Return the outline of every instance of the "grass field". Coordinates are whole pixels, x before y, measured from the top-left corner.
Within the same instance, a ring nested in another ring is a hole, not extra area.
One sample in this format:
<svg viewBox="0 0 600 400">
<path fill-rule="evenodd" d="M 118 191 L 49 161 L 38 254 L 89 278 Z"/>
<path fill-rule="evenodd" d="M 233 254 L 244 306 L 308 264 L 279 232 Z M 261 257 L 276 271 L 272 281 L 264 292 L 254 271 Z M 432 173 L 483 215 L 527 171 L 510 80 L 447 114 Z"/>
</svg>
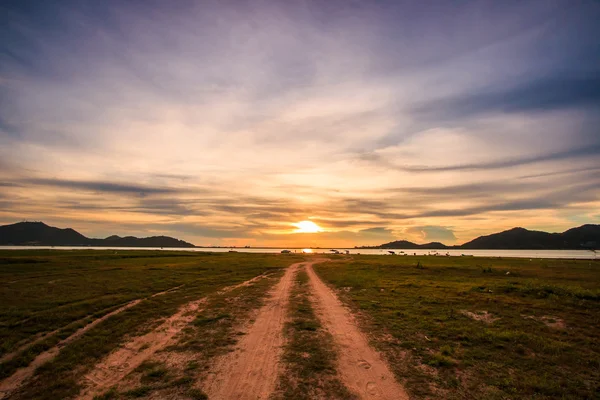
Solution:
<svg viewBox="0 0 600 400">
<path fill-rule="evenodd" d="M 372 343 L 384 353 L 400 382 L 404 382 L 412 398 L 473 398 L 498 399 L 521 398 L 544 399 L 587 399 L 600 397 L 600 262 L 594 261 L 462 258 L 456 257 L 429 257 L 361 256 L 349 260 L 315 265 L 316 271 L 324 280 L 338 289 L 341 297 L 358 315 L 363 330 L 369 333 Z"/>
<path fill-rule="evenodd" d="M 543 260 L 459 257 L 359 256 L 331 256 L 330 261 L 313 265 L 316 272 L 354 313 L 361 329 L 380 352 L 412 399 L 440 398 L 455 399 L 587 399 L 600 398 L 600 265 L 599 261 Z M 156 251 L 30 251 L 0 251 L 0 382 L 6 379 L 59 345 L 59 351 L 45 361 L 17 391 L 8 391 L 10 399 L 69 399 L 81 394 L 83 378 L 104 359 L 150 333 L 161 331 L 166 319 L 180 314 L 179 332 L 117 382 L 98 391 L 97 399 L 160 398 L 168 397 L 206 399 L 203 382 L 213 371 L 215 360 L 230 353 L 253 325 L 260 309 L 264 314 L 280 303 L 267 295 L 280 281 L 286 266 L 314 256 L 267 254 L 171 252 Z M 272 399 L 314 398 L 354 398 L 339 373 L 339 346 L 322 317 L 327 310 L 314 304 L 316 294 L 302 265 L 291 283 L 284 321 L 272 321 L 272 331 L 284 332 L 286 339 L 281 356 L 283 369 Z M 205 300 L 195 312 L 179 311 L 200 298 Z M 136 355 L 154 343 L 141 341 Z M 129 308 L 102 320 L 109 313 L 122 310 L 126 304 Z"/>
<path fill-rule="evenodd" d="M 28 365 L 35 356 L 50 348 L 92 320 L 107 313 L 132 300 L 143 299 L 139 304 L 101 323 L 61 350 L 58 356 L 37 370 L 34 381 L 15 396 L 19 398 L 66 398 L 78 392 L 77 378 L 96 361 L 116 347 L 128 335 L 136 335 L 151 329 L 160 318 L 173 314 L 180 305 L 188 301 L 208 295 L 224 287 L 237 284 L 264 273 L 277 271 L 293 262 L 294 256 L 258 254 L 131 251 L 29 251 L 0 251 L 0 302 L 3 306 L 0 311 L 0 357 L 12 356 L 0 363 L 0 380 L 10 376 L 20 367 Z M 150 296 L 174 288 L 179 289 L 154 297 Z"/>
</svg>

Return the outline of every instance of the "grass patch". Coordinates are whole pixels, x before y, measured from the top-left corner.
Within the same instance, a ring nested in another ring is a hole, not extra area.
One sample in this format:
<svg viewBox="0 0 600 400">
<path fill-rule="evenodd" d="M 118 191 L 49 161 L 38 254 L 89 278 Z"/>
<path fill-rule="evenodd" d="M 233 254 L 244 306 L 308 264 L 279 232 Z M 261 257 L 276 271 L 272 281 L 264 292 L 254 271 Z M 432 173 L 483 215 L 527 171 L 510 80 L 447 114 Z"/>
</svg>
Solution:
<svg viewBox="0 0 600 400">
<path fill-rule="evenodd" d="M 202 391 L 199 389 L 194 389 L 196 388 L 188 390 L 187 394 L 191 399 L 196 400 L 208 400 L 208 396 Z"/>
<path fill-rule="evenodd" d="M 134 398 L 138 398 L 146 396 L 151 392 L 152 388 L 148 386 L 141 386 L 134 389 L 128 391 L 123 394 L 127 397 Z"/>
<path fill-rule="evenodd" d="M 540 260 L 496 258 L 478 258 L 410 256 L 400 258 L 368 256 L 354 256 L 352 261 L 338 261 L 315 265 L 316 272 L 326 281 L 339 289 L 341 299 L 359 313 L 359 319 L 363 330 L 371 334 L 373 344 L 385 354 L 399 380 L 404 383 L 412 398 L 438 398 L 457 399 L 472 398 L 503 399 L 507 398 L 564 399 L 595 398 L 600 391 L 600 329 L 600 262 L 585 260 Z"/>
</svg>

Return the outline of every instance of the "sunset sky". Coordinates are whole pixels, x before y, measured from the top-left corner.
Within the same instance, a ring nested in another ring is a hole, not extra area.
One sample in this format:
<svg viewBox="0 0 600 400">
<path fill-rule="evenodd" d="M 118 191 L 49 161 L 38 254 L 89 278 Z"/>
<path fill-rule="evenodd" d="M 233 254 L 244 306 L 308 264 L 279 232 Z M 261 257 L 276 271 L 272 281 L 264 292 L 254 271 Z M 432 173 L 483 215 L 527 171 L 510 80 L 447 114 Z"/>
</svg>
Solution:
<svg viewBox="0 0 600 400">
<path fill-rule="evenodd" d="M 42 1 L 0 1 L 0 224 L 36 219 L 57 227 L 71 227 L 90 237 L 118 235 L 169 235 L 200 245 L 334 246 L 375 245 L 398 239 L 453 244 L 516 226 L 556 232 L 586 223 L 600 223 L 600 2 L 596 0 L 486 1 L 355 1 L 348 0 L 282 1 Z M 300 221 L 311 221 L 321 229 L 316 233 L 297 232 L 315 229 Z"/>
</svg>

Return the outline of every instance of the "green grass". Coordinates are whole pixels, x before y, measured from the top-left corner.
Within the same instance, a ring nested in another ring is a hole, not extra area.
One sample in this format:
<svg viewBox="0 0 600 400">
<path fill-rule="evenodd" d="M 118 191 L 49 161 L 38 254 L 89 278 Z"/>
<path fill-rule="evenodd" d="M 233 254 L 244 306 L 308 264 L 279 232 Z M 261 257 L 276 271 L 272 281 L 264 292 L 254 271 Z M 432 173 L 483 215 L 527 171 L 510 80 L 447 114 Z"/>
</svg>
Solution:
<svg viewBox="0 0 600 400">
<path fill-rule="evenodd" d="M 336 370 L 336 354 L 332 336 L 323 329 L 315 313 L 309 297 L 309 288 L 308 277 L 304 269 L 298 273 L 289 304 L 289 318 L 285 330 L 288 342 L 284 350 L 283 358 L 286 368 L 279 381 L 277 394 L 274 398 L 287 399 L 312 399 L 316 398 L 337 399 L 353 399 L 357 397 L 348 391 L 338 378 Z"/>
<path fill-rule="evenodd" d="M 0 364 L 0 375 L 10 375 L 17 367 L 28 364 L 31 359 L 80 327 L 79 323 L 90 321 L 133 299 L 146 298 L 142 303 L 104 321 L 62 349 L 58 356 L 38 369 L 34 381 L 12 397 L 19 398 L 52 399 L 73 397 L 79 392 L 78 380 L 92 365 L 121 343 L 127 335 L 141 334 L 155 327 L 159 318 L 173 314 L 181 304 L 213 293 L 223 287 L 242 282 L 265 272 L 277 271 L 293 262 L 296 258 L 264 254 L 206 253 L 143 251 L 107 251 L 85 250 L 69 251 L 30 250 L 26 251 L 0 251 L 0 327 L 0 354 L 4 354 L 27 342 L 31 342 L 38 334 L 60 329 L 59 333 L 46 339 L 7 362 Z M 179 290 L 156 297 L 150 295 L 184 284 Z"/>
<path fill-rule="evenodd" d="M 404 383 L 413 398 L 478 398 L 495 399 L 518 398 L 547 399 L 576 399 L 597 398 L 600 388 L 600 262 L 594 261 L 440 257 L 385 257 L 355 256 L 353 261 L 346 262 L 338 261 L 316 265 L 317 272 L 325 281 L 340 289 L 340 297 L 359 313 L 362 328 L 371 334 L 372 341 L 387 357 L 399 380 Z M 495 320 L 489 324 L 464 316 L 465 311 L 481 317 L 486 310 Z M 546 326 L 553 321 L 564 321 L 565 329 Z"/>
</svg>

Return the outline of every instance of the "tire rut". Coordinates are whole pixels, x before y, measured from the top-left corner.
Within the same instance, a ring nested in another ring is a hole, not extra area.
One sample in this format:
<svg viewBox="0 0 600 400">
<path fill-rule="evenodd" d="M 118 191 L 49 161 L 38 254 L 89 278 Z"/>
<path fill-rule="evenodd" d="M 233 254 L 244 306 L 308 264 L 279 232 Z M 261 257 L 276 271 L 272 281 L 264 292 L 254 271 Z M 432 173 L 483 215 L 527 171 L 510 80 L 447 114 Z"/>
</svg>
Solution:
<svg viewBox="0 0 600 400">
<path fill-rule="evenodd" d="M 380 354 L 369 345 L 367 337 L 359 330 L 352 315 L 344 306 L 331 289 L 325 285 L 313 270 L 312 265 L 326 260 L 316 260 L 306 265 L 306 270 L 310 281 L 317 314 L 325 328 L 331 333 L 338 348 L 338 372 L 342 381 L 349 390 L 357 394 L 360 399 L 404 400 L 410 398 L 405 390 L 396 380 L 390 369 Z"/>
<path fill-rule="evenodd" d="M 242 400 L 249 399 L 267 399 L 275 390 L 281 369 L 281 357 L 283 350 L 284 340 L 283 329 L 285 322 L 291 288 L 300 263 L 296 263 L 288 267 L 284 275 L 271 292 L 265 304 L 258 312 L 255 320 L 241 340 L 234 351 L 217 359 L 206 380 L 198 386 L 213 400 L 236 399 Z"/>
<path fill-rule="evenodd" d="M 51 360 L 59 354 L 61 348 L 65 346 L 108 318 L 136 305 L 142 301 L 140 298 L 132 301 L 121 307 L 91 322 L 78 330 L 70 336 L 60 342 L 55 346 L 46 351 L 41 353 L 26 367 L 19 369 L 11 376 L 0 382 L 0 399 L 2 399 L 20 387 L 26 379 L 30 378 L 38 367 Z"/>
<path fill-rule="evenodd" d="M 202 306 L 206 303 L 207 297 L 187 303 L 179 308 L 177 312 L 169 317 L 157 327 L 147 334 L 135 337 L 111 353 L 97 364 L 84 378 L 84 389 L 77 399 L 90 400 L 117 384 L 136 368 L 158 351 L 174 343 L 175 336 L 179 333 L 190 323 L 195 319 Z M 247 281 L 221 289 L 218 293 L 226 293 L 241 287 L 246 286 L 265 276 L 260 275 Z M 164 293 L 175 290 L 176 288 L 163 292 Z"/>
</svg>

